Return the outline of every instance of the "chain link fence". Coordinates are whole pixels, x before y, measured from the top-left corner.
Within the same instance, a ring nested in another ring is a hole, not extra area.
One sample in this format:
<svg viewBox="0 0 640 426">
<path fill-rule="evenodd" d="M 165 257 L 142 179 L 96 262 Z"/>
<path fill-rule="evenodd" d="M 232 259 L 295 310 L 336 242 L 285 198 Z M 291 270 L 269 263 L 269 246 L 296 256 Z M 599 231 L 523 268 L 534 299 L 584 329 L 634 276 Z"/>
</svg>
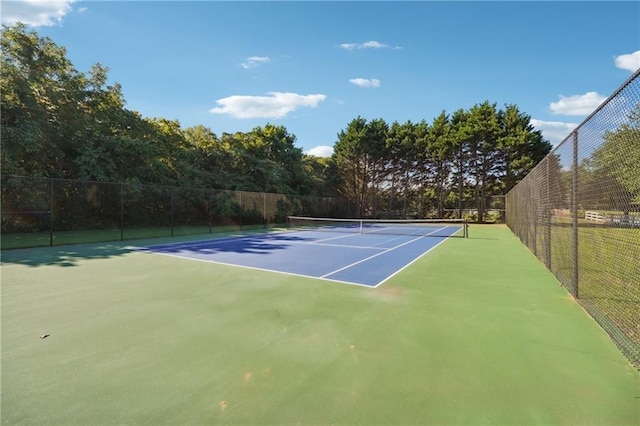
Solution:
<svg viewBox="0 0 640 426">
<path fill-rule="evenodd" d="M 640 71 L 638 71 L 579 126 L 520 182 L 506 197 L 506 222 L 509 227 L 549 269 L 593 318 L 598 322 L 635 366 L 640 368 Z"/>
<path fill-rule="evenodd" d="M 2 249 L 162 237 L 284 226 L 288 215 L 299 215 L 329 217 L 350 217 L 352 209 L 346 200 L 331 197 L 291 196 L 281 194 L 216 190 L 197 188 L 156 186 L 150 185 L 95 182 L 33 177 L 1 176 L 1 219 Z"/>
</svg>

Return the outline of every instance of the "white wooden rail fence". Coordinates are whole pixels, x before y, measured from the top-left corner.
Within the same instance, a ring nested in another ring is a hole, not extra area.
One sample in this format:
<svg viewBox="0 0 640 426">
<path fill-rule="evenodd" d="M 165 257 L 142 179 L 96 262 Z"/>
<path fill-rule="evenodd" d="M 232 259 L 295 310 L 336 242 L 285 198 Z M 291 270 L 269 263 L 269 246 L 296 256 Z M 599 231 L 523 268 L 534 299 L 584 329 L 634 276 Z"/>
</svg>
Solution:
<svg viewBox="0 0 640 426">
<path fill-rule="evenodd" d="M 618 215 L 610 214 L 605 214 L 595 211 L 585 211 L 585 219 L 589 221 L 600 223 L 606 223 L 619 225 L 623 225 L 635 227 L 640 227 L 640 216 L 625 214 Z"/>
</svg>

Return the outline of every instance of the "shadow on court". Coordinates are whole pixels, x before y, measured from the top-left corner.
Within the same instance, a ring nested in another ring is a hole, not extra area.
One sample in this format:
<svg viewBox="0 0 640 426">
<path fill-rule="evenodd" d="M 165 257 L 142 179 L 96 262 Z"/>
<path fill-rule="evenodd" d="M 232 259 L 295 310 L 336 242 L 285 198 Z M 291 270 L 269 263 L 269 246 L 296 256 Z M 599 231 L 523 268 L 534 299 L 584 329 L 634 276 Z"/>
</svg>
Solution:
<svg viewBox="0 0 640 426">
<path fill-rule="evenodd" d="M 188 252 L 196 254 L 210 254 L 226 252 L 237 253 L 266 254 L 272 252 L 291 248 L 291 242 L 296 243 L 313 241 L 313 239 L 284 234 L 275 235 L 269 234 L 265 235 L 258 235 L 195 241 L 169 242 L 159 245 L 157 240 L 147 240 L 135 242 L 102 243 L 86 244 L 69 246 L 43 247 L 2 251 L 0 259 L 1 264 L 17 264 L 35 267 L 47 265 L 54 265 L 64 267 L 77 266 L 78 261 L 84 260 L 103 259 L 122 256 L 139 250 L 154 253 L 174 254 Z"/>
<path fill-rule="evenodd" d="M 99 259 L 106 259 L 125 255 L 133 250 L 122 244 L 95 244 L 91 245 L 71 246 L 22 249 L 6 251 L 2 251 L 0 260 L 2 264 L 17 264 L 35 267 L 49 265 L 55 265 L 63 267 L 69 267 L 76 266 L 78 261 L 82 260 Z"/>
<path fill-rule="evenodd" d="M 210 255 L 218 253 L 257 254 L 266 254 L 291 248 L 292 243 L 313 242 L 315 239 L 284 234 L 274 235 L 268 235 L 248 236 L 233 238 L 216 239 L 204 241 L 198 241 L 158 245 L 154 245 L 142 248 L 142 251 L 153 253 L 168 254 L 191 254 L 195 255 L 199 254 Z"/>
</svg>

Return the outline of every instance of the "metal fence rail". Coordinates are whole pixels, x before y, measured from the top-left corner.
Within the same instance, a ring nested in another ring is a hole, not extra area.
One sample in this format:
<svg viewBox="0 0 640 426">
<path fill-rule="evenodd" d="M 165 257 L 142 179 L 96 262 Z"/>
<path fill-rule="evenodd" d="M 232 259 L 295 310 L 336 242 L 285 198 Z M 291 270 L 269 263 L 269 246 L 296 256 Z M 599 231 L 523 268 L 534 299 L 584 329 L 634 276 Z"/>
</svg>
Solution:
<svg viewBox="0 0 640 426">
<path fill-rule="evenodd" d="M 347 217 L 351 214 L 350 206 L 345 200 L 332 197 L 291 196 L 281 194 L 216 190 L 196 188 L 82 181 L 33 177 L 1 176 L 1 217 L 2 249 L 158 237 L 217 232 L 255 227 L 272 227 L 285 224 L 288 215 L 301 215 L 331 217 Z"/>
<path fill-rule="evenodd" d="M 506 196 L 506 222 L 509 227 L 547 267 L 585 309 L 603 328 L 634 365 L 640 369 L 640 69 L 582 123 L 514 188 Z"/>
</svg>

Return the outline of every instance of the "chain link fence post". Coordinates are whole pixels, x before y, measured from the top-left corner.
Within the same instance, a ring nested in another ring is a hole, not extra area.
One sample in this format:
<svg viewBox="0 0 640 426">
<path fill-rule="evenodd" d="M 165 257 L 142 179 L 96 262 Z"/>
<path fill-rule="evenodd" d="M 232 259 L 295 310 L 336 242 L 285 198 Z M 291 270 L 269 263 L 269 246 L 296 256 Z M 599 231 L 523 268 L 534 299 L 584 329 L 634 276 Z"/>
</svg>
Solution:
<svg viewBox="0 0 640 426">
<path fill-rule="evenodd" d="M 571 205 L 572 211 L 572 256 L 573 260 L 572 265 L 573 270 L 572 279 L 573 295 L 575 298 L 579 298 L 579 284 L 578 245 L 579 247 L 578 238 L 579 234 L 578 229 L 578 131 L 574 131 L 572 140 L 573 146 L 572 182 L 572 201 Z"/>
</svg>

